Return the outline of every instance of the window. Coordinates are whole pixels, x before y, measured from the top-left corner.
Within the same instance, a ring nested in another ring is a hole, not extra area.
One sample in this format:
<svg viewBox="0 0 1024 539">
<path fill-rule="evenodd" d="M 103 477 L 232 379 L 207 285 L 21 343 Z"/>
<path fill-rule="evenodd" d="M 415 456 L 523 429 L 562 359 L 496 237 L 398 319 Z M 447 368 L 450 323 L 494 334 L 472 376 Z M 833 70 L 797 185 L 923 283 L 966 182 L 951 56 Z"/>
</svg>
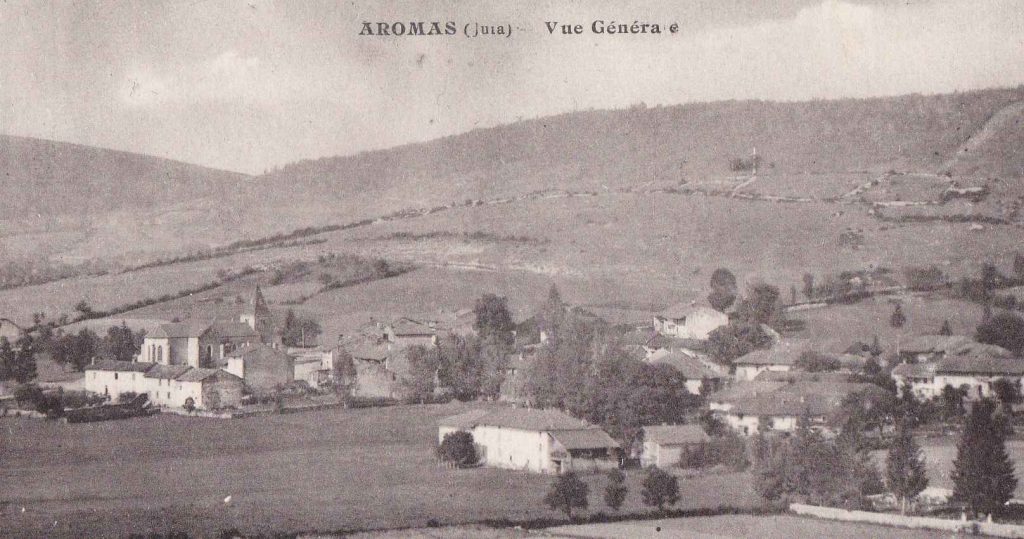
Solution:
<svg viewBox="0 0 1024 539">
<path fill-rule="evenodd" d="M 162 350 L 163 352 L 162 346 L 158 346 L 157 349 L 157 358 L 156 362 L 158 363 L 162 363 Z"/>
<path fill-rule="evenodd" d="M 114 375 L 114 379 L 117 380 L 118 378 L 118 373 L 115 372 Z"/>
</svg>

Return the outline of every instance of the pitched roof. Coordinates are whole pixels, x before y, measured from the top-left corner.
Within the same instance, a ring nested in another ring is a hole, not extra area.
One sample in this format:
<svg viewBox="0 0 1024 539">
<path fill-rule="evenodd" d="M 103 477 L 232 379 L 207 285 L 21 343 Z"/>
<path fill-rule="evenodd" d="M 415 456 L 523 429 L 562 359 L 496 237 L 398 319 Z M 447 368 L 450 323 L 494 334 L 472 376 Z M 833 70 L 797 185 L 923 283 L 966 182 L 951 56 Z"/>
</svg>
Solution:
<svg viewBox="0 0 1024 539">
<path fill-rule="evenodd" d="M 1024 359 L 1014 358 L 995 358 L 985 355 L 966 355 L 949 357 L 938 362 L 935 368 L 937 374 L 947 373 L 1019 376 L 1024 375 Z"/>
<path fill-rule="evenodd" d="M 891 374 L 894 376 L 913 378 L 927 378 L 934 377 L 936 364 L 934 363 L 903 363 L 894 367 Z"/>
<path fill-rule="evenodd" d="M 584 429 L 562 430 L 551 431 L 552 437 L 567 450 L 575 450 L 601 448 L 616 448 L 620 446 L 615 440 L 602 429 L 594 427 Z"/>
<path fill-rule="evenodd" d="M 794 393 L 785 391 L 779 391 L 739 400 L 735 403 L 730 413 L 760 416 L 800 416 L 804 415 L 815 416 L 824 416 L 830 414 L 839 408 L 845 395 L 831 395 Z"/>
<path fill-rule="evenodd" d="M 216 321 L 209 327 L 215 334 L 221 337 L 250 337 L 257 338 L 261 336 L 246 323 L 229 321 Z"/>
<path fill-rule="evenodd" d="M 650 442 L 660 445 L 678 445 L 704 442 L 709 440 L 710 438 L 700 425 L 681 425 L 649 426 L 643 427 L 644 440 Z"/>
<path fill-rule="evenodd" d="M 167 365 L 157 364 L 147 371 L 145 375 L 146 378 L 175 379 L 182 374 L 190 369 L 192 367 L 185 365 Z"/>
<path fill-rule="evenodd" d="M 143 362 L 134 362 L 102 359 L 96 361 L 92 364 L 86 366 L 84 370 L 123 372 L 145 372 L 154 367 L 155 363 Z"/>
<path fill-rule="evenodd" d="M 234 350 L 227 355 L 228 358 L 259 359 L 271 359 L 286 360 L 289 356 L 281 350 L 262 344 L 255 344 L 253 345 L 243 346 Z"/>
<path fill-rule="evenodd" d="M 677 370 L 688 380 L 700 380 L 706 378 L 710 379 L 725 378 L 722 374 L 712 369 L 703 363 L 696 357 L 680 351 L 671 351 L 666 354 L 660 355 L 650 361 L 653 364 L 662 364 L 670 366 Z"/>
<path fill-rule="evenodd" d="M 682 302 L 672 305 L 656 315 L 662 318 L 675 320 L 691 316 L 695 314 L 706 314 L 714 316 L 728 316 L 708 306 L 691 303 Z"/>
<path fill-rule="evenodd" d="M 708 402 L 733 402 L 737 400 L 757 395 L 776 391 L 789 384 L 781 381 L 758 381 L 738 383 L 730 387 L 714 393 L 708 397 Z"/>
<path fill-rule="evenodd" d="M 593 428 L 588 424 L 557 410 L 549 409 L 502 408 L 493 411 L 480 413 L 479 409 L 442 419 L 438 424 L 442 426 L 451 426 L 461 428 L 471 428 L 480 425 L 533 431 L 572 430 Z"/>
<path fill-rule="evenodd" d="M 221 369 L 205 368 L 191 368 L 191 369 L 178 376 L 176 380 L 184 382 L 199 382 L 215 376 L 220 377 L 229 377 L 238 380 L 242 380 L 237 376 Z"/>
<path fill-rule="evenodd" d="M 421 322 L 405 318 L 401 318 L 389 324 L 392 332 L 396 335 L 437 335 L 437 330 Z"/>
<path fill-rule="evenodd" d="M 809 341 L 799 340 L 781 341 L 771 348 L 755 350 L 734 360 L 734 364 L 739 365 L 792 365 L 799 357 L 801 353 L 810 349 L 810 345 Z"/>
<path fill-rule="evenodd" d="M 904 353 L 917 354 L 922 353 L 951 352 L 957 348 L 971 342 L 971 339 L 965 336 L 957 335 L 922 335 L 908 339 L 900 345 L 900 351 Z"/>
<path fill-rule="evenodd" d="M 200 322 L 191 321 L 187 322 L 182 322 L 162 324 L 159 326 L 148 336 L 156 338 L 187 338 L 198 337 L 207 331 L 210 327 L 210 322 Z"/>
</svg>

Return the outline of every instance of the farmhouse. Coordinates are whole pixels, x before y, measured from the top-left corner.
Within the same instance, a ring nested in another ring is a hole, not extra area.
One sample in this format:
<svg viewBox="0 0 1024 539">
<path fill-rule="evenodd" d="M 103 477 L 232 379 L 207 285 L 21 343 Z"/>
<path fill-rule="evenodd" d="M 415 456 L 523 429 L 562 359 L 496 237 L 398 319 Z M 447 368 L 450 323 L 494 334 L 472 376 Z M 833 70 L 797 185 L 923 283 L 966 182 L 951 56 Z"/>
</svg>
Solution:
<svg viewBox="0 0 1024 539">
<path fill-rule="evenodd" d="M 568 471 L 586 472 L 612 469 L 619 467 L 619 444 L 601 429 L 554 410 L 507 408 L 491 411 L 477 409 L 443 419 L 439 423 L 438 440 L 440 444 L 446 434 L 457 431 L 471 432 L 482 464 L 492 467 L 558 474 Z"/>
<path fill-rule="evenodd" d="M 246 385 L 253 391 L 268 391 L 293 381 L 295 373 L 295 359 L 280 350 L 263 344 L 256 344 L 249 346 L 244 346 L 228 354 L 224 370 L 244 380 Z"/>
<path fill-rule="evenodd" d="M 783 341 L 768 349 L 756 350 L 734 360 L 735 372 L 735 380 L 740 381 L 748 381 L 753 380 L 761 373 L 765 371 L 789 372 L 801 353 L 809 349 L 809 343 L 802 340 Z"/>
<path fill-rule="evenodd" d="M 973 353 L 953 356 L 936 362 L 913 364 L 901 364 L 893 369 L 892 376 L 901 394 L 908 389 L 921 399 L 928 399 L 941 395 L 943 388 L 947 386 L 966 389 L 965 398 L 975 400 L 996 396 L 992 385 L 998 380 L 1004 379 L 1020 387 L 1024 377 L 1024 359 L 999 357 Z"/>
<path fill-rule="evenodd" d="M 694 306 L 689 304 L 682 303 L 671 306 L 654 317 L 654 327 L 657 332 L 662 335 L 687 339 L 705 340 L 713 330 L 728 324 L 729 320 L 728 315 L 707 306 Z"/>
<path fill-rule="evenodd" d="M 115 400 L 124 393 L 146 394 L 155 405 L 173 407 L 184 407 L 189 402 L 199 409 L 216 409 L 241 404 L 243 382 L 240 378 L 220 369 L 196 368 L 185 365 L 163 365 L 151 363 L 98 360 L 85 368 L 85 390 L 95 393 L 106 395 Z"/>
<path fill-rule="evenodd" d="M 720 396 L 716 399 L 720 405 L 712 409 L 723 422 L 745 436 L 767 431 L 794 432 L 802 419 L 806 419 L 812 428 L 823 428 L 828 418 L 839 409 L 844 399 L 851 394 L 864 391 L 884 393 L 883 389 L 868 383 L 818 382 L 799 382 L 795 383 L 784 383 L 773 390 L 745 395 L 723 402 Z M 768 385 L 773 382 L 761 382 Z"/>
<path fill-rule="evenodd" d="M 333 378 L 333 352 L 319 347 L 311 348 L 288 348 L 286 353 L 294 359 L 294 381 L 305 381 L 313 388 L 318 388 L 330 382 Z"/>
<path fill-rule="evenodd" d="M 711 439 L 699 425 L 669 425 L 667 426 L 649 426 L 643 428 L 643 447 L 640 459 L 642 467 L 655 466 L 661 468 L 675 467 L 687 453 L 694 450 L 701 444 Z"/>
</svg>

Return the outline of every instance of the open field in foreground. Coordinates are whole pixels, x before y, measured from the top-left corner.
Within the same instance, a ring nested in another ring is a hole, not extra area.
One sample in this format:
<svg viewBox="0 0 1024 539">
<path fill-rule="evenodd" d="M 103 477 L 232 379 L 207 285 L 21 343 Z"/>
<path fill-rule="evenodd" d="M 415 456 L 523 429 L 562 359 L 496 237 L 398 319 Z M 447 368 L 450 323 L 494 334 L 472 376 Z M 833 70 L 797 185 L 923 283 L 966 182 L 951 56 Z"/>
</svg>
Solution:
<svg viewBox="0 0 1024 539">
<path fill-rule="evenodd" d="M 657 537 L 665 539 L 701 538 L 705 539 L 729 537 L 772 539 L 805 538 L 827 538 L 838 539 L 871 538 L 875 539 L 892 538 L 918 539 L 944 537 L 941 532 L 895 528 L 881 526 L 811 519 L 791 516 L 768 516 L 729 515 L 725 516 L 685 518 L 555 527 L 545 531 L 556 537 L 614 538 L 635 537 Z"/>
<path fill-rule="evenodd" d="M 0 537 L 39 536 L 111 536 L 179 530 L 198 536 L 233 528 L 249 533 L 351 530 L 426 526 L 430 520 L 446 524 L 505 518 L 514 520 L 558 517 L 541 503 L 551 477 L 494 469 L 450 470 L 436 468 L 433 454 L 437 419 L 466 410 L 480 404 L 447 404 L 354 410 L 337 409 L 306 413 L 255 417 L 229 421 L 163 415 L 131 420 L 75 425 L 11 418 L 0 420 Z M 726 474 L 682 480 L 682 509 L 724 505 L 751 506 L 758 503 L 747 474 Z M 639 473 L 628 473 L 630 492 L 624 511 L 646 512 L 640 504 Z M 600 511 L 604 477 L 591 475 L 591 510 Z"/>
</svg>

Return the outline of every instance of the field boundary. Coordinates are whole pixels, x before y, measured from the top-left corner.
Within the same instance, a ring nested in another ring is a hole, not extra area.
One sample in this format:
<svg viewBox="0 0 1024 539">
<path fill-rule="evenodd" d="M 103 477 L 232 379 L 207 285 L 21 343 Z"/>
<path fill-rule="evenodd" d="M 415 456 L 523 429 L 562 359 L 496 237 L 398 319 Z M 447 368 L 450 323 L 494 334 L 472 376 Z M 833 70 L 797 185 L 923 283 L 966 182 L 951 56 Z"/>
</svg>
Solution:
<svg viewBox="0 0 1024 539">
<path fill-rule="evenodd" d="M 824 519 L 851 522 L 859 522 L 914 529 L 929 529 L 962 533 L 977 534 L 1016 539 L 1024 538 L 1024 526 L 1020 525 L 994 523 L 985 521 L 953 520 L 931 517 L 911 516 L 834 508 L 793 503 L 789 507 L 790 511 L 800 516 L 809 516 Z"/>
</svg>

